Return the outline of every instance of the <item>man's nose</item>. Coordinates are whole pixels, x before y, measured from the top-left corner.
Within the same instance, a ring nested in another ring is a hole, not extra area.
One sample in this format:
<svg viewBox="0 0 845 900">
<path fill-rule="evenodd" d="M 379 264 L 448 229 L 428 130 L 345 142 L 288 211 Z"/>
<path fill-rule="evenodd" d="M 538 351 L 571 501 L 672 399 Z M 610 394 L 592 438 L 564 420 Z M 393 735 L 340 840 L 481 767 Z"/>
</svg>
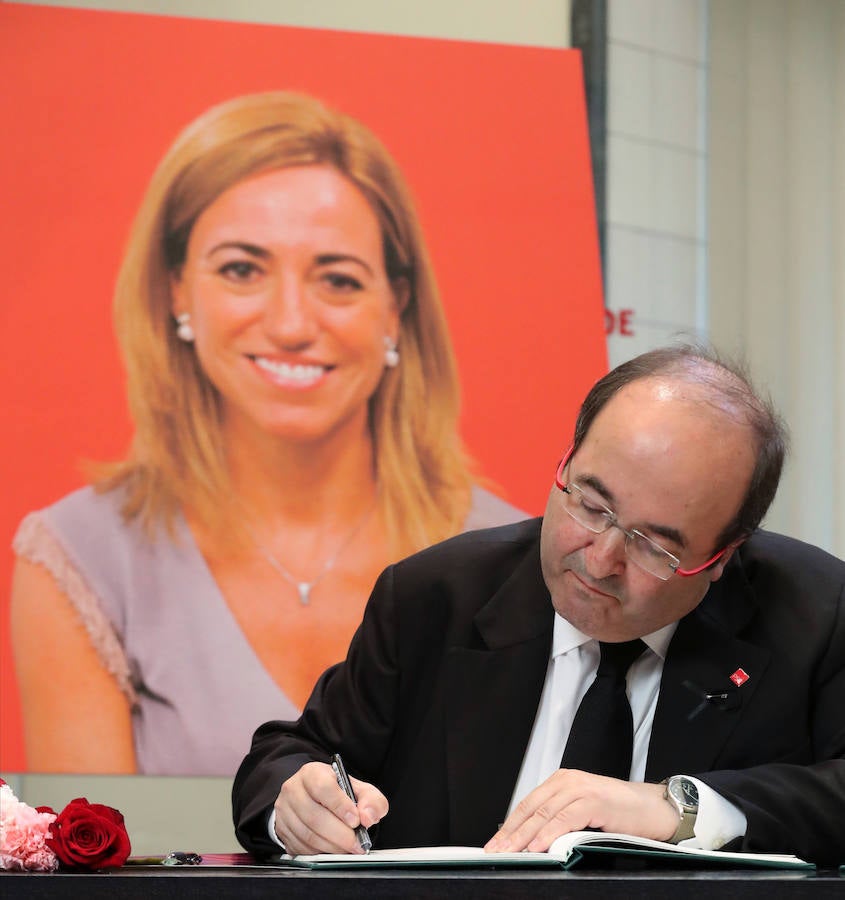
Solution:
<svg viewBox="0 0 845 900">
<path fill-rule="evenodd" d="M 624 532 L 618 526 L 612 525 L 603 532 L 594 535 L 584 552 L 584 558 L 588 574 L 595 579 L 599 579 L 612 575 L 619 575 L 624 569 L 626 553 L 625 546 L 627 538 Z"/>
<path fill-rule="evenodd" d="M 314 341 L 319 331 L 319 324 L 315 306 L 316 300 L 310 296 L 307 285 L 297 276 L 291 273 L 281 277 L 269 294 L 264 311 L 263 324 L 265 332 L 274 342 L 287 349 L 296 349 L 309 344 Z"/>
</svg>

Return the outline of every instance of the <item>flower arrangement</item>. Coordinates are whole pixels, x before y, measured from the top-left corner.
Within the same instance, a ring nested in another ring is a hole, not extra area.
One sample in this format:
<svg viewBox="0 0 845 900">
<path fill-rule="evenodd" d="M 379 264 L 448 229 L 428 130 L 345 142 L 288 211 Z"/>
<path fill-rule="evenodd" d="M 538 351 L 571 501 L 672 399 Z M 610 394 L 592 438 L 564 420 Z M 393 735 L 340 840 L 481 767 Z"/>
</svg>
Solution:
<svg viewBox="0 0 845 900">
<path fill-rule="evenodd" d="M 0 779 L 0 869 L 51 872 L 59 869 L 91 871 L 123 865 L 130 854 L 131 846 L 122 815 L 117 809 L 100 804 L 91 804 L 84 798 L 73 799 L 58 815 L 49 807 L 32 808 L 17 798 L 7 783 Z"/>
<path fill-rule="evenodd" d="M 7 783 L 3 782 L 0 786 L 0 868 L 7 870 L 54 871 L 58 866 L 58 860 L 55 853 L 46 843 L 50 826 L 56 818 L 56 814 L 47 808 L 35 809 L 18 800 Z"/>
</svg>

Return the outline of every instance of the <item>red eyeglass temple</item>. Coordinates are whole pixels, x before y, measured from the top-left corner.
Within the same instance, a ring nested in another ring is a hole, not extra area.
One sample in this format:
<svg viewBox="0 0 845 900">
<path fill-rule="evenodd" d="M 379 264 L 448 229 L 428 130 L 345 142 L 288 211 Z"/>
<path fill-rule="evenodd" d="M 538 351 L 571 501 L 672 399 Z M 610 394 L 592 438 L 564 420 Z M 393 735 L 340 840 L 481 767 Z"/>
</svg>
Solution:
<svg viewBox="0 0 845 900">
<path fill-rule="evenodd" d="M 673 570 L 675 574 L 684 577 L 694 576 L 701 573 L 721 558 L 726 553 L 729 548 L 725 547 L 704 563 L 697 567 L 692 569 L 683 569 L 679 567 Z M 562 473 L 574 450 L 574 445 L 571 445 L 566 452 L 560 462 L 557 468 L 555 480 L 557 487 L 562 490 L 566 487 L 566 483 L 562 479 Z"/>
<path fill-rule="evenodd" d="M 675 574 L 682 576 L 690 576 L 699 574 L 721 558 L 726 553 L 728 548 L 725 547 L 704 563 L 698 567 L 686 570 L 679 567 L 674 570 Z"/>
</svg>

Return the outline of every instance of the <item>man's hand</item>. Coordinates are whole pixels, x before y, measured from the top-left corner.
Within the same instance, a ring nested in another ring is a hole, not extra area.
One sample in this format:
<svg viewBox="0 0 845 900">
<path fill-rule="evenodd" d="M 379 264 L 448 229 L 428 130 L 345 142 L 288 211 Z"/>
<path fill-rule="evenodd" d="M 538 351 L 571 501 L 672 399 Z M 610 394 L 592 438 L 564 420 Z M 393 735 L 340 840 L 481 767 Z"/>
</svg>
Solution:
<svg viewBox="0 0 845 900">
<path fill-rule="evenodd" d="M 338 784 L 332 769 L 328 764 L 313 762 L 305 765 L 294 775 L 284 782 L 274 806 L 275 812 L 275 832 L 290 855 L 326 853 L 363 853 L 353 829 L 359 824 L 369 828 L 382 819 L 389 809 L 385 796 L 371 784 L 351 779 L 359 805 L 348 798 Z"/>
<path fill-rule="evenodd" d="M 576 770 L 560 769 L 522 800 L 484 848 L 490 852 L 546 851 L 554 840 L 562 834 L 589 828 L 630 834 L 665 841 L 674 834 L 678 824 L 678 815 L 664 798 L 664 785 L 629 782 Z"/>
</svg>

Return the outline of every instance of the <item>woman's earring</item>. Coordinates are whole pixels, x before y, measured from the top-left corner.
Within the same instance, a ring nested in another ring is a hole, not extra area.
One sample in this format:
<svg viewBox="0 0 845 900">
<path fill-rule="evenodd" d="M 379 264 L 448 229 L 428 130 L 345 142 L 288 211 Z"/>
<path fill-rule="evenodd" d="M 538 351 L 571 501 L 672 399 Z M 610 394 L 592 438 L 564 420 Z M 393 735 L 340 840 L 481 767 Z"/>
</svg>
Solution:
<svg viewBox="0 0 845 900">
<path fill-rule="evenodd" d="M 386 335 L 384 339 L 385 348 L 384 363 L 387 368 L 394 368 L 399 365 L 400 357 L 396 344 L 392 338 Z"/>
<path fill-rule="evenodd" d="M 190 314 L 186 312 L 176 316 L 176 322 L 177 326 L 176 331 L 178 338 L 187 343 L 193 342 L 195 338 L 195 334 L 190 322 Z"/>
</svg>

